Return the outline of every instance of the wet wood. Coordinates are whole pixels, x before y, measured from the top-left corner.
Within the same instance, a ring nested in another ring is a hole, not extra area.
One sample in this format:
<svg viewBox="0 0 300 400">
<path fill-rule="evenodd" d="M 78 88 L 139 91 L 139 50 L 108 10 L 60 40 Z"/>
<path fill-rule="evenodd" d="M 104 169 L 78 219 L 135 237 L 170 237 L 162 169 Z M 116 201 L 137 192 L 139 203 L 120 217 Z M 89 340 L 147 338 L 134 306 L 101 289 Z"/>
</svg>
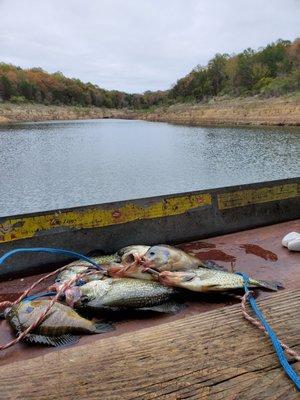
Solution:
<svg viewBox="0 0 300 400">
<path fill-rule="evenodd" d="M 259 331 L 242 318 L 239 304 L 229 307 L 178 320 L 142 330 L 105 339 L 98 338 L 91 344 L 65 349 L 21 362 L 11 363 L 0 368 L 1 380 L 1 399 L 176 399 L 294 399 L 299 398 L 299 394 L 279 366 L 277 359 L 267 338 Z M 280 338 L 293 348 L 300 352 L 300 289 L 273 294 L 259 303 Z M 294 367 L 300 373 L 300 362 Z"/>
</svg>

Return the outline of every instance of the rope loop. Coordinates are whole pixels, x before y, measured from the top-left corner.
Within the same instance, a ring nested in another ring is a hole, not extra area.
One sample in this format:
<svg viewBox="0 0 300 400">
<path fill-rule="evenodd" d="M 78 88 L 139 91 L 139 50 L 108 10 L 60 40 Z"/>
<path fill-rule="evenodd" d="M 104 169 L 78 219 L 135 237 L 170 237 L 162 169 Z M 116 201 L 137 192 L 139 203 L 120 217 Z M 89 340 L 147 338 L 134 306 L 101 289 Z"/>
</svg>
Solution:
<svg viewBox="0 0 300 400">
<path fill-rule="evenodd" d="M 8 348 L 16 344 L 24 338 L 29 333 L 36 328 L 42 323 L 53 306 L 64 294 L 67 289 L 71 286 L 79 279 L 87 275 L 91 274 L 91 272 L 82 272 L 84 273 L 77 274 L 72 278 L 61 285 L 59 289 L 42 314 L 38 317 L 36 321 L 23 331 L 14 339 L 7 343 L 0 346 L 0 351 Z M 54 248 L 18 248 L 4 254 L 0 259 L 0 265 L 8 258 L 18 253 L 37 252 L 44 252 L 54 254 L 62 254 L 78 258 L 92 264 L 90 267 L 100 272 L 106 273 L 106 270 L 91 259 L 79 253 L 67 250 Z M 64 266 L 44 276 L 34 283 L 16 300 L 14 302 L 4 301 L 0 303 L 0 309 L 7 308 L 17 304 L 24 300 L 35 287 L 48 278 L 62 271 L 68 267 L 68 265 Z M 35 298 L 38 296 L 33 296 L 31 297 Z M 51 295 L 48 292 L 47 295 Z"/>
<path fill-rule="evenodd" d="M 259 308 L 248 286 L 249 284 L 249 276 L 244 273 L 238 272 L 235 274 L 242 276 L 245 293 L 241 302 L 244 317 L 254 325 L 266 333 L 269 337 L 275 351 L 278 359 L 287 376 L 292 380 L 294 384 L 298 391 L 300 391 L 300 378 L 289 363 L 284 353 L 284 350 L 289 354 L 293 356 L 297 361 L 300 361 L 300 356 L 293 350 L 279 340 L 276 334 L 272 329 Z M 247 313 L 246 308 L 247 303 L 249 303 L 251 307 L 258 319 L 258 320 L 252 317 Z"/>
</svg>

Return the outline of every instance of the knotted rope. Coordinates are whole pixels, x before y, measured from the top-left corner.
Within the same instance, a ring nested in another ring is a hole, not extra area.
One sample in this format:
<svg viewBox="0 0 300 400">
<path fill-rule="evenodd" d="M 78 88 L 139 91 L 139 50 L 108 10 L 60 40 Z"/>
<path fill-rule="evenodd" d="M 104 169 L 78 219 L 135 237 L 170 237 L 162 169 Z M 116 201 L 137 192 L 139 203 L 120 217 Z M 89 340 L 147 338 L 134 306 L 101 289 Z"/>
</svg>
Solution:
<svg viewBox="0 0 300 400">
<path fill-rule="evenodd" d="M 62 284 L 56 294 L 51 300 L 48 305 L 34 323 L 30 325 L 27 329 L 23 331 L 14 339 L 7 343 L 0 346 L 0 351 L 8 348 L 16 344 L 24 338 L 29 333 L 40 325 L 44 320 L 55 303 L 65 292 L 71 286 L 79 279 L 85 276 L 96 273 L 93 271 L 91 272 L 84 272 L 76 275 L 72 278 Z M 62 249 L 48 248 L 27 248 L 23 249 L 16 249 L 6 253 L 0 258 L 0 265 L 8 258 L 17 253 L 26 252 L 38 252 L 57 253 L 74 256 L 80 259 L 84 260 L 93 265 L 93 268 L 100 272 L 106 273 L 106 270 L 89 258 L 79 253 Z M 18 299 L 13 302 L 6 301 L 0 302 L 0 310 L 18 304 L 28 296 L 28 295 L 35 287 L 48 278 L 60 272 L 69 267 L 69 265 L 66 265 L 51 272 L 32 284 Z"/>
<path fill-rule="evenodd" d="M 300 391 L 300 379 L 292 367 L 289 363 L 284 353 L 284 350 L 298 361 L 300 361 L 300 356 L 293 350 L 288 346 L 280 341 L 277 336 L 268 323 L 259 308 L 252 294 L 248 287 L 249 283 L 249 278 L 247 274 L 238 272 L 237 274 L 243 277 L 245 294 L 242 299 L 241 303 L 242 307 L 243 316 L 250 322 L 255 326 L 267 334 L 269 337 L 273 346 L 279 361 L 282 367 L 287 375 L 293 382 L 296 388 Z M 248 302 L 251 306 L 254 312 L 259 320 L 256 319 L 250 316 L 246 310 L 246 306 Z"/>
</svg>

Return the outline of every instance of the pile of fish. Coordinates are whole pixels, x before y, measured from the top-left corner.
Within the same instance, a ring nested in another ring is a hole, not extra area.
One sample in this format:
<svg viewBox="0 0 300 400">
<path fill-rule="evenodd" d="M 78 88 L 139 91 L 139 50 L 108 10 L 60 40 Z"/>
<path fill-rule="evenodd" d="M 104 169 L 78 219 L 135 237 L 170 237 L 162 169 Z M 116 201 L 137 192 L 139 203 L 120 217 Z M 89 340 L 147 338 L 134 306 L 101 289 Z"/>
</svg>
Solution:
<svg viewBox="0 0 300 400">
<path fill-rule="evenodd" d="M 147 246 L 141 245 L 134 245 L 123 248 L 113 255 L 92 257 L 93 261 L 101 266 L 101 270 L 97 270 L 94 266 L 84 261 L 76 261 L 67 265 L 63 271 L 59 273 L 51 287 L 52 292 L 27 297 L 20 303 L 5 310 L 5 317 L 18 335 L 34 323 L 46 308 L 51 300 L 47 296 L 59 291 L 66 282 L 80 275 L 73 285 L 66 289 L 62 298 L 50 309 L 42 323 L 25 336 L 26 342 L 56 346 L 77 341 L 77 334 L 89 334 L 106 332 L 114 328 L 107 320 L 111 313 L 127 310 L 134 310 L 138 312 L 151 311 L 165 313 L 174 313 L 182 309 L 187 291 L 207 293 L 212 292 L 226 292 L 243 288 L 243 278 L 237 274 L 229 272 L 213 262 L 202 262 L 196 257 L 177 248 L 166 245 Z M 250 278 L 250 287 L 255 288 L 277 290 L 281 285 L 276 283 L 257 280 Z M 95 318 L 91 319 L 86 318 L 87 314 Z"/>
</svg>

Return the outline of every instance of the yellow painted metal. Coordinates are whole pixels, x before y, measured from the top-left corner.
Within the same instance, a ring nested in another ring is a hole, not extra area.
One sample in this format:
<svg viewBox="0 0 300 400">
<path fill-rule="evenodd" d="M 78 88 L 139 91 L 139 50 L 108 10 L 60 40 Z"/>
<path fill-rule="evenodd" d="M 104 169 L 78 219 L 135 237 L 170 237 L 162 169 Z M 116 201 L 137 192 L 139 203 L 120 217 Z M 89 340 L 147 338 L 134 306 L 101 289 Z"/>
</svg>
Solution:
<svg viewBox="0 0 300 400">
<path fill-rule="evenodd" d="M 75 229 L 90 228 L 96 228 L 125 223 L 137 220 L 150 219 L 178 215 L 199 207 L 212 204 L 212 196 L 208 193 L 203 194 L 180 196 L 176 196 L 163 199 L 149 201 L 146 205 L 139 206 L 137 202 L 130 202 L 124 203 L 120 208 L 116 208 L 112 205 L 98 206 L 76 210 L 58 212 L 54 212 L 46 214 L 8 219 L 0 224 L 0 243 L 33 237 L 38 233 L 45 233 L 54 229 L 65 228 Z"/>
<path fill-rule="evenodd" d="M 300 185 L 296 183 L 267 187 L 261 187 L 261 188 L 222 193 L 217 195 L 218 201 L 218 206 L 220 210 L 222 210 L 254 204 L 257 204 L 297 197 L 300 196 Z"/>
</svg>

